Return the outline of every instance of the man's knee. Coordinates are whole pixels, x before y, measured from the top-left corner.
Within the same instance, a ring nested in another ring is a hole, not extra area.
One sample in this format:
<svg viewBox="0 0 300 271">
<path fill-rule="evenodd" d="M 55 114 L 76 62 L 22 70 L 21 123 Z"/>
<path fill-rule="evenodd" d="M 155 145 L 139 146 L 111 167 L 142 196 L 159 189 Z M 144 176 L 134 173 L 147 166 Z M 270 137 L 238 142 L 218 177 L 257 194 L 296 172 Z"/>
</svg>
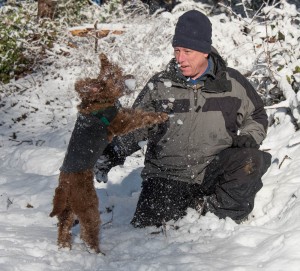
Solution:
<svg viewBox="0 0 300 271">
<path fill-rule="evenodd" d="M 268 153 L 255 149 L 248 148 L 245 152 L 246 156 L 248 156 L 249 157 L 245 159 L 246 163 L 244 167 L 246 173 L 250 174 L 254 172 L 256 172 L 257 175 L 261 177 L 267 170 L 269 167 L 271 163 L 271 155 Z"/>
<path fill-rule="evenodd" d="M 246 175 L 255 174 L 262 176 L 266 172 L 269 167 L 271 163 L 271 155 L 268 153 L 262 151 L 255 148 L 229 148 L 220 153 L 220 157 L 224 164 L 225 170 L 234 170 L 238 168 L 243 170 Z"/>
</svg>

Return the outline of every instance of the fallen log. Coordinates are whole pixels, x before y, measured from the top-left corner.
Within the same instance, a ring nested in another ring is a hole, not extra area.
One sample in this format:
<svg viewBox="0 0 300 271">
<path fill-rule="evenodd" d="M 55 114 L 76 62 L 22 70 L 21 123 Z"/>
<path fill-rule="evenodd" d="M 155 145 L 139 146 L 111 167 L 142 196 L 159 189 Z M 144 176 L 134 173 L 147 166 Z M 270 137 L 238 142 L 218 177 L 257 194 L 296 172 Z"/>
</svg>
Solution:
<svg viewBox="0 0 300 271">
<path fill-rule="evenodd" d="M 97 37 L 98 38 L 103 38 L 109 35 L 110 34 L 116 35 L 120 35 L 124 33 L 126 31 L 122 30 L 117 30 L 103 29 L 99 29 L 95 30 L 94 28 L 82 28 L 80 29 L 76 29 L 70 30 L 70 32 L 73 36 L 86 37 L 89 35 L 92 35 Z"/>
</svg>

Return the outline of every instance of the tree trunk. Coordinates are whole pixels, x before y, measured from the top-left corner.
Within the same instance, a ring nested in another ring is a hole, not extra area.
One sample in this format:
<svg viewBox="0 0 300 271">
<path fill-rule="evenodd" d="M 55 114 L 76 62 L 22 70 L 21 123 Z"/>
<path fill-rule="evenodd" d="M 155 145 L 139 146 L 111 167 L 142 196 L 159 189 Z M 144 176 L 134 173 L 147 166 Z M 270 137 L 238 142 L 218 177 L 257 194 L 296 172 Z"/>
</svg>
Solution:
<svg viewBox="0 0 300 271">
<path fill-rule="evenodd" d="M 54 18 L 57 6 L 57 0 L 38 0 L 38 18 L 48 18 L 52 19 Z"/>
</svg>

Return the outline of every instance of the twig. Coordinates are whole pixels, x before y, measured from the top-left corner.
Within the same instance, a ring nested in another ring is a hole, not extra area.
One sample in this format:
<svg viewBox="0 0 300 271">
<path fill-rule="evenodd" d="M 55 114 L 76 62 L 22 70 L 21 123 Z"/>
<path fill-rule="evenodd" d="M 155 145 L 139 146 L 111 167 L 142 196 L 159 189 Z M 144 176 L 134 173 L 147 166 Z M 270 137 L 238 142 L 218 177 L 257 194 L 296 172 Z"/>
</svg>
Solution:
<svg viewBox="0 0 300 271">
<path fill-rule="evenodd" d="M 287 155 L 286 154 L 282 161 L 279 165 L 279 169 L 280 169 L 283 163 L 286 159 L 292 159 Z"/>
<path fill-rule="evenodd" d="M 260 12 L 262 9 L 262 8 L 267 4 L 263 3 L 253 16 L 251 21 L 250 24 L 252 24 L 252 23 L 256 17 L 258 17 Z"/>
<path fill-rule="evenodd" d="M 164 235 L 166 239 L 168 239 L 167 232 L 166 223 L 163 219 L 162 226 L 162 232 Z"/>
<path fill-rule="evenodd" d="M 112 210 L 111 211 L 112 215 L 110 220 L 107 222 L 103 224 L 102 225 L 103 228 L 104 226 L 112 223 L 114 218 L 114 206 L 112 206 Z"/>
<path fill-rule="evenodd" d="M 13 200 L 11 200 L 8 196 L 7 201 L 7 210 L 12 203 L 13 205 Z"/>
<path fill-rule="evenodd" d="M 232 14 L 243 21 L 248 25 L 249 24 L 244 18 L 233 11 L 231 7 L 229 7 L 222 3 L 218 3 L 219 6 L 223 7 Z"/>
<path fill-rule="evenodd" d="M 248 20 L 249 18 L 249 16 L 245 2 L 245 0 L 242 0 L 242 3 L 245 14 L 247 18 Z"/>
<path fill-rule="evenodd" d="M 97 19 L 95 23 L 94 23 L 95 37 L 95 53 L 97 53 L 98 49 L 98 42 L 97 31 L 97 27 L 98 21 Z"/>
</svg>

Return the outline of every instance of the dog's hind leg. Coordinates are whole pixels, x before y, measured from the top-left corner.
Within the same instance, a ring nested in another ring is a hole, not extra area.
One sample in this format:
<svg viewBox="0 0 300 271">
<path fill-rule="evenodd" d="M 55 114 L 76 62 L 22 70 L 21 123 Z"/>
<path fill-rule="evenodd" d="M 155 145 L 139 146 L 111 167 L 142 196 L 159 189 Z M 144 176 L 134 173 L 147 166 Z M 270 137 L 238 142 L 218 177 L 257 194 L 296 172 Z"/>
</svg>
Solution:
<svg viewBox="0 0 300 271">
<path fill-rule="evenodd" d="M 85 212 L 83 216 L 78 215 L 81 227 L 81 235 L 80 233 L 81 238 L 86 244 L 88 248 L 92 249 L 95 253 L 100 253 L 99 242 L 100 222 L 100 215 L 98 210 L 91 208 Z"/>
<path fill-rule="evenodd" d="M 59 178 L 59 184 L 55 191 L 55 195 L 53 199 L 53 209 L 49 216 L 57 216 L 58 220 L 58 238 L 57 243 L 60 248 L 71 248 L 71 228 L 73 224 L 74 218 L 74 214 L 70 206 L 69 196 L 70 190 L 70 182 L 72 179 L 72 174 L 68 173 L 61 172 Z"/>
<path fill-rule="evenodd" d="M 78 178 L 74 179 L 71 189 L 71 206 L 75 213 L 78 217 L 80 223 L 81 235 L 81 239 L 85 242 L 88 247 L 98 253 L 100 252 L 99 245 L 100 218 L 100 214 L 98 209 L 99 203 L 95 188 L 94 187 L 93 179 L 94 175 L 92 170 L 88 170 L 77 175 Z"/>
<path fill-rule="evenodd" d="M 74 214 L 72 210 L 70 208 L 68 202 L 67 205 L 63 212 L 58 215 L 57 217 L 59 222 L 58 223 L 58 238 L 57 242 L 59 247 L 62 248 L 67 248 L 71 249 L 71 242 L 72 237 L 71 230 L 74 220 Z"/>
</svg>

